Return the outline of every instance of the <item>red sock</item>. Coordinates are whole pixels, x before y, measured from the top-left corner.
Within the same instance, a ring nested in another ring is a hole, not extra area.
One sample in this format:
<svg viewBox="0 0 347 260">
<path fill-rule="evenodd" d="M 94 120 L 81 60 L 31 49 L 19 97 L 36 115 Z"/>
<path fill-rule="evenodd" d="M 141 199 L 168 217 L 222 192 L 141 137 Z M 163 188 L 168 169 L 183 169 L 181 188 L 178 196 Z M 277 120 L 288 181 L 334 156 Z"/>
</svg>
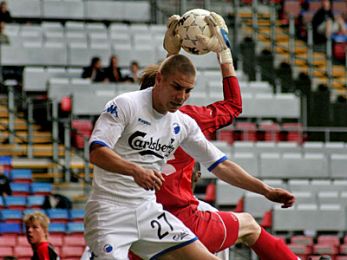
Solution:
<svg viewBox="0 0 347 260">
<path fill-rule="evenodd" d="M 297 260 L 298 258 L 287 246 L 281 239 L 276 238 L 270 234 L 262 228 L 260 235 L 258 239 L 252 247 L 251 245 L 251 247 L 259 257 L 262 260 L 279 260 L 277 259 L 286 260 Z"/>
</svg>

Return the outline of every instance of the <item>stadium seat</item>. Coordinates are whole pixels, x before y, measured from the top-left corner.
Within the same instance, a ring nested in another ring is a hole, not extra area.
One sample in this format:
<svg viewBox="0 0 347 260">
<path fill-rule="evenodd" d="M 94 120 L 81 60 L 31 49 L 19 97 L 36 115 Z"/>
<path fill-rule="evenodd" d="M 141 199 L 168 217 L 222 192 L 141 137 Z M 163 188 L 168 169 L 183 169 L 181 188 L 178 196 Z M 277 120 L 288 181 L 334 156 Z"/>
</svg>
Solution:
<svg viewBox="0 0 347 260">
<path fill-rule="evenodd" d="M 228 207 L 235 206 L 238 202 L 243 196 L 245 191 L 239 188 L 230 185 L 220 180 L 217 180 L 216 187 L 216 205 L 220 207 Z"/>
<path fill-rule="evenodd" d="M 1 244 L 0 247 L 0 258 L 4 258 L 6 256 L 10 256 L 14 255 L 14 252 L 13 247 L 5 244 L 0 243 Z"/>
<path fill-rule="evenodd" d="M 12 195 L 15 196 L 28 196 L 30 193 L 30 184 L 28 183 L 23 183 L 11 182 L 10 185 L 12 191 Z"/>
<path fill-rule="evenodd" d="M 294 252 L 296 256 L 300 257 L 300 259 L 307 259 L 307 256 L 311 254 L 312 254 L 312 246 L 309 245 L 299 244 L 292 243 L 287 246 Z"/>
<path fill-rule="evenodd" d="M 66 246 L 81 246 L 85 247 L 86 244 L 84 239 L 84 235 L 82 234 L 69 234 L 64 236 L 63 245 Z"/>
<path fill-rule="evenodd" d="M 16 245 L 16 238 L 15 236 L 11 236 L 1 235 L 0 238 L 0 247 L 12 247 Z M 0 256 L 4 256 L 2 255 L 0 254 Z"/>
<path fill-rule="evenodd" d="M 11 172 L 11 178 L 12 182 L 30 183 L 32 182 L 32 171 L 29 169 L 12 169 Z"/>
<path fill-rule="evenodd" d="M 27 207 L 30 208 L 38 208 L 38 209 L 42 208 L 42 207 L 44 203 L 45 197 L 43 196 L 35 195 L 31 195 L 33 196 L 28 196 L 27 199 Z"/>
<path fill-rule="evenodd" d="M 0 234 L 20 234 L 22 232 L 21 227 L 21 225 L 17 223 L 0 223 Z"/>
<path fill-rule="evenodd" d="M 17 237 L 17 245 L 22 246 L 30 246 L 29 242 L 28 241 L 26 236 L 24 235 L 20 235 L 18 236 Z"/>
<path fill-rule="evenodd" d="M 292 141 L 302 144 L 304 140 L 303 129 L 302 124 L 298 123 L 284 123 L 282 124 L 282 128 L 286 133 L 286 137 L 284 138 L 288 141 Z"/>
<path fill-rule="evenodd" d="M 50 195 L 52 191 L 52 184 L 48 183 L 45 183 L 35 182 L 31 184 L 31 191 L 33 195 Z"/>
<path fill-rule="evenodd" d="M 69 214 L 67 209 L 57 209 L 53 208 L 55 209 L 46 209 L 47 215 L 50 219 L 52 223 L 67 223 L 69 220 Z"/>
<path fill-rule="evenodd" d="M 49 235 L 48 241 L 55 247 L 60 247 L 64 244 L 63 240 L 64 236 L 63 234 L 53 233 Z"/>
<path fill-rule="evenodd" d="M 65 246 L 65 245 L 61 247 L 61 257 L 64 259 L 74 257 L 81 257 L 84 251 L 84 247 L 82 246 Z"/>
<path fill-rule="evenodd" d="M 10 209 L 17 209 L 22 210 L 26 208 L 26 197 L 24 196 L 7 196 L 5 197 L 4 198 L 4 204 Z"/>
<path fill-rule="evenodd" d="M 290 240 L 291 242 L 291 244 L 295 244 L 306 245 L 312 246 L 314 243 L 313 237 L 312 236 L 300 235 L 293 235 Z"/>
<path fill-rule="evenodd" d="M 78 233 L 82 234 L 84 231 L 84 223 L 82 222 L 68 222 L 66 226 L 66 232 L 69 233 Z"/>
<path fill-rule="evenodd" d="M 1 221 L 8 223 L 19 223 L 19 225 L 22 221 L 22 212 L 21 210 L 7 209 L 2 209 L 0 212 L 0 217 Z"/>
<path fill-rule="evenodd" d="M 64 223 L 50 223 L 49 228 L 49 233 L 52 234 L 50 233 L 57 235 L 61 235 L 66 233 L 66 224 Z"/>
<path fill-rule="evenodd" d="M 92 120 L 80 119 L 74 119 L 76 120 L 72 120 L 71 125 L 73 132 L 72 139 L 77 149 L 83 149 L 84 147 L 84 139 L 85 137 L 89 138 L 91 134 L 93 127 L 93 123 L 90 121 Z"/>
<path fill-rule="evenodd" d="M 32 247 L 28 245 L 29 246 L 18 246 L 14 247 L 14 255 L 19 259 L 30 259 L 33 253 L 32 252 Z"/>
<path fill-rule="evenodd" d="M 236 122 L 235 125 L 235 129 L 234 134 L 237 135 L 238 132 L 239 136 L 239 139 L 237 136 L 234 138 L 235 140 L 250 141 L 257 141 L 257 137 L 256 133 L 257 129 L 256 124 L 251 122 Z"/>
<path fill-rule="evenodd" d="M 274 141 L 275 142 L 280 141 L 280 127 L 278 123 L 266 122 L 264 122 L 259 124 L 259 127 L 258 140 L 270 141 Z"/>
<path fill-rule="evenodd" d="M 70 221 L 75 222 L 83 222 L 85 214 L 85 210 L 83 209 L 71 209 L 69 213 L 70 219 Z"/>
</svg>

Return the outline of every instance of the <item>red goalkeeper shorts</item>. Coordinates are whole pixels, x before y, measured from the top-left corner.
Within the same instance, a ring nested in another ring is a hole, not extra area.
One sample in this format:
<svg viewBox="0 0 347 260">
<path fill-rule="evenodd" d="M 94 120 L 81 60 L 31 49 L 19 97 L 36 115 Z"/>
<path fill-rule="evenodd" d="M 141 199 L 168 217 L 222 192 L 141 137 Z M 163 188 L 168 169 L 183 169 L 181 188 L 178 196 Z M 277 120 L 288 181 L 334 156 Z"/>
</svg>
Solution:
<svg viewBox="0 0 347 260">
<path fill-rule="evenodd" d="M 234 245 L 238 237 L 239 225 L 237 217 L 231 212 L 225 212 L 219 211 L 215 212 L 207 211 L 201 211 L 188 207 L 178 211 L 172 212 L 175 216 L 179 218 L 199 239 L 208 249 L 210 252 L 215 253 L 221 251 Z"/>
</svg>

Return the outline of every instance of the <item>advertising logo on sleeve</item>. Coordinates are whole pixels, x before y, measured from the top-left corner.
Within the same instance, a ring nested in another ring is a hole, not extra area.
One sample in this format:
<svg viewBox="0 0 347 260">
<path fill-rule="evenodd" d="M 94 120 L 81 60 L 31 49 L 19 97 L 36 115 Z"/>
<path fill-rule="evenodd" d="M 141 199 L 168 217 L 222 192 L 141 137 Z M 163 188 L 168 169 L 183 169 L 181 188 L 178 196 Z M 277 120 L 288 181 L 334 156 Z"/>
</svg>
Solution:
<svg viewBox="0 0 347 260">
<path fill-rule="evenodd" d="M 181 129 L 180 125 L 177 123 L 173 123 L 173 134 L 178 135 L 180 133 Z"/>
<path fill-rule="evenodd" d="M 113 116 L 116 117 L 118 117 L 118 109 L 117 105 L 113 104 L 110 105 L 103 111 L 109 113 Z"/>
<path fill-rule="evenodd" d="M 159 138 L 152 137 L 149 137 L 147 133 L 139 131 L 137 131 L 129 137 L 128 142 L 129 146 L 134 150 L 138 150 L 140 155 L 152 155 L 157 157 L 161 159 L 167 158 L 173 152 L 175 148 L 174 143 L 175 139 L 171 137 L 168 143 L 161 142 L 163 141 Z"/>
</svg>

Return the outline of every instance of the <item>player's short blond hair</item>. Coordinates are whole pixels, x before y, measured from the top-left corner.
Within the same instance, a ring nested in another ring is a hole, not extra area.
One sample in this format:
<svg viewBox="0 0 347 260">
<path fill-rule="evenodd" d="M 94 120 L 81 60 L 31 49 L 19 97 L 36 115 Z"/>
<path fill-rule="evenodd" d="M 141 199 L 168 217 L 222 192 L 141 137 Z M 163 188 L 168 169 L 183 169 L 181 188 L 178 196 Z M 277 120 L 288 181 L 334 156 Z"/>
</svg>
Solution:
<svg viewBox="0 0 347 260">
<path fill-rule="evenodd" d="M 30 213 L 25 215 L 23 219 L 23 223 L 27 226 L 29 226 L 33 224 L 33 223 L 37 223 L 44 229 L 47 234 L 48 232 L 48 228 L 50 221 L 47 215 L 39 211 L 34 211 L 36 212 Z"/>
<path fill-rule="evenodd" d="M 186 75 L 196 76 L 196 70 L 194 65 L 191 60 L 187 57 L 183 55 L 179 54 L 177 54 L 171 56 L 167 58 L 160 64 L 159 71 L 164 77 L 167 77 L 175 73 L 178 73 Z"/>
</svg>

